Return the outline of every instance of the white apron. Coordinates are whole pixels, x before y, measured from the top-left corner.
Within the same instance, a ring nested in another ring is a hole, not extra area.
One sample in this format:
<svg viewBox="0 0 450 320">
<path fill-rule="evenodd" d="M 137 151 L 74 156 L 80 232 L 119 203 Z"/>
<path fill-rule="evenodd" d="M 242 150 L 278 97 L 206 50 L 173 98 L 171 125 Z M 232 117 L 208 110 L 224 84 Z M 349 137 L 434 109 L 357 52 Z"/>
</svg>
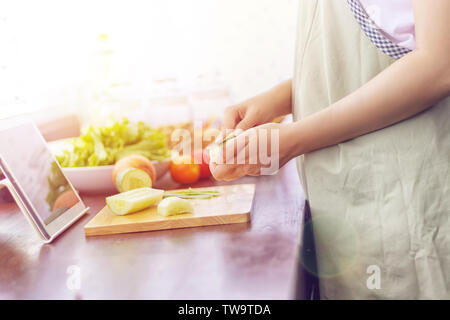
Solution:
<svg viewBox="0 0 450 320">
<path fill-rule="evenodd" d="M 310 153 L 298 158 L 299 173 L 310 204 L 316 249 L 321 299 L 449 299 L 450 280 L 450 100 L 447 98 L 430 109 L 410 119 L 341 144 Z M 364 34 L 345 1 L 327 0 L 300 0 L 295 70 L 293 84 L 293 113 L 296 121 L 326 107 L 354 91 L 395 61 L 376 48 Z"/>
</svg>

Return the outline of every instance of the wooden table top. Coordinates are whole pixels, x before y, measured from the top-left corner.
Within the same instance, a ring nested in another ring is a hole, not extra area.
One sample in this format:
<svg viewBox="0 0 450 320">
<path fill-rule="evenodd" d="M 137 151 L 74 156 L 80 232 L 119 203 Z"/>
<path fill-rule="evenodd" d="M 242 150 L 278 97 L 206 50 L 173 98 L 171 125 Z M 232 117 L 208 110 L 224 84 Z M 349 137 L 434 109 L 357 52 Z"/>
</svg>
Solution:
<svg viewBox="0 0 450 320">
<path fill-rule="evenodd" d="M 51 244 L 43 244 L 14 203 L 0 203 L 0 299 L 286 299 L 293 298 L 298 270 L 298 255 L 303 217 L 304 196 L 293 160 L 273 176 L 246 177 L 230 183 L 256 183 L 256 191 L 252 213 L 251 223 L 137 233 L 85 238 L 83 227 L 104 205 L 105 195 L 81 196 L 86 204 L 91 207 L 90 212 Z M 76 291 L 68 284 L 74 268 L 80 272 L 80 288 Z M 215 183 L 211 181 L 204 181 L 195 186 L 207 186 Z"/>
</svg>

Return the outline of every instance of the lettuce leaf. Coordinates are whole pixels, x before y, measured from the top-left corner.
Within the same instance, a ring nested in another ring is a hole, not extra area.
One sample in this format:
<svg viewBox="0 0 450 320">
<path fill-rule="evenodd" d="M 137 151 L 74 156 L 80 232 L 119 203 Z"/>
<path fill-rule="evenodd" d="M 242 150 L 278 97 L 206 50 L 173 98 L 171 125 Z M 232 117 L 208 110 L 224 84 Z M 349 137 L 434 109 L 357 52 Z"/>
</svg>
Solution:
<svg viewBox="0 0 450 320">
<path fill-rule="evenodd" d="M 170 157 L 170 152 L 167 147 L 166 135 L 159 130 L 153 128 L 141 121 L 136 123 L 130 123 L 127 118 L 123 118 L 122 121 L 116 121 L 110 125 L 101 127 L 89 126 L 80 137 L 72 139 L 69 143 L 70 145 L 70 150 L 66 150 L 55 156 L 62 167 L 72 167 L 95 166 L 112 165 L 121 158 L 133 154 L 139 154 L 144 156 L 151 160 L 163 160 Z"/>
</svg>

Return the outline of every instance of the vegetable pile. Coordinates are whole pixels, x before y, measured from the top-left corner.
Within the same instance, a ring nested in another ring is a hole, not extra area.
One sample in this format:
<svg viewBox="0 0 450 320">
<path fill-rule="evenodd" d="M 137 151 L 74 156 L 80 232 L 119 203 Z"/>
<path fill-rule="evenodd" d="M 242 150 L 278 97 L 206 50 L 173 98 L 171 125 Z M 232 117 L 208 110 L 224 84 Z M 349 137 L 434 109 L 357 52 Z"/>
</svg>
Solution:
<svg viewBox="0 0 450 320">
<path fill-rule="evenodd" d="M 69 142 L 70 146 L 72 150 L 64 150 L 62 154 L 56 155 L 58 161 L 62 167 L 74 167 L 95 166 L 112 165 L 122 158 L 132 154 L 137 154 L 145 157 L 150 160 L 154 160 L 161 161 L 170 157 L 170 152 L 167 147 L 166 136 L 162 131 L 153 128 L 143 122 L 131 123 L 126 117 L 121 121 L 117 121 L 108 126 L 100 127 L 89 126 L 79 138 L 75 138 Z"/>
</svg>

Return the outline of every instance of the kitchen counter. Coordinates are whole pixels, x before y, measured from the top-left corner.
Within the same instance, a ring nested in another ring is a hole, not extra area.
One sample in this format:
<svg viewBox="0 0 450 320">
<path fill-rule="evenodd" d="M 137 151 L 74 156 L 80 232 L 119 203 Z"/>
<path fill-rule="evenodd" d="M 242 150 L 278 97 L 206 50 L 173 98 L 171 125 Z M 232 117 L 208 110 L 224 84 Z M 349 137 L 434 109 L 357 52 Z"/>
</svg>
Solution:
<svg viewBox="0 0 450 320">
<path fill-rule="evenodd" d="M 0 204 L 0 299 L 288 299 L 301 296 L 303 282 L 298 261 L 303 221 L 304 196 L 295 167 L 295 162 L 291 161 L 274 176 L 246 177 L 233 182 L 220 184 L 255 183 L 256 191 L 250 223 L 170 230 L 85 238 L 83 227 L 104 205 L 105 195 L 82 196 L 85 203 L 91 207 L 90 212 L 52 243 L 44 245 L 14 203 Z M 208 186 L 215 182 L 207 181 L 197 186 Z"/>
</svg>

